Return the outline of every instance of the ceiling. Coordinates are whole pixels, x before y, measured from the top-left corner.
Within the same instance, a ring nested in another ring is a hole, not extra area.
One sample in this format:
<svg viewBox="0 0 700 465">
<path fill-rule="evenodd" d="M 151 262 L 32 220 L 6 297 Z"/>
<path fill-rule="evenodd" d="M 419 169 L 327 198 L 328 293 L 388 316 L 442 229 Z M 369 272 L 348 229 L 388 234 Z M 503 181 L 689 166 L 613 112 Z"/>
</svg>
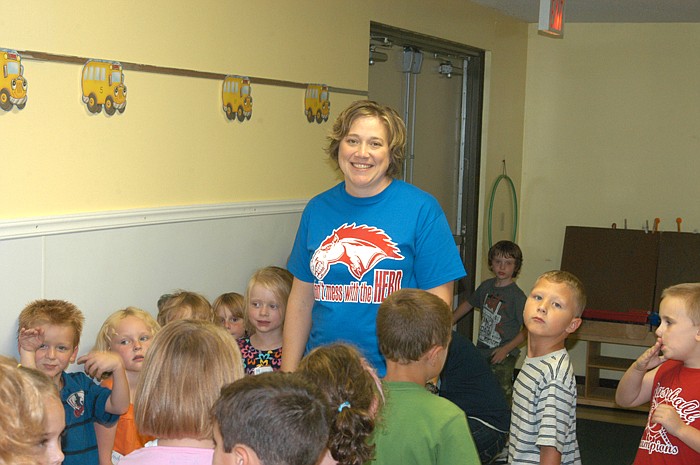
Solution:
<svg viewBox="0 0 700 465">
<path fill-rule="evenodd" d="M 583 22 L 649 23 L 687 22 L 691 23 L 700 22 L 700 0 L 565 0 L 565 23 Z M 530 23 L 538 23 L 540 0 L 470 0 L 473 2 L 499 11 L 505 14 Z"/>
</svg>

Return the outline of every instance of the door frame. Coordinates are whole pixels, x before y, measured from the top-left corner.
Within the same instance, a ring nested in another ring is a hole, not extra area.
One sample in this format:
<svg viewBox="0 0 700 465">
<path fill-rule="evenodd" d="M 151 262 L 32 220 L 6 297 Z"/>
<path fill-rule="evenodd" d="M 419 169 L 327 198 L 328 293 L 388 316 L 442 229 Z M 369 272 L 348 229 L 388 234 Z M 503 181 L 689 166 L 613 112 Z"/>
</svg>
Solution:
<svg viewBox="0 0 700 465">
<path fill-rule="evenodd" d="M 463 153 L 461 180 L 461 225 L 459 235 L 456 239 L 460 248 L 461 257 L 469 275 L 457 283 L 456 291 L 458 304 L 467 299 L 475 289 L 475 274 L 478 237 L 479 197 L 482 127 L 485 57 L 485 50 L 455 42 L 402 29 L 375 22 L 370 22 L 370 46 L 381 47 L 381 43 L 398 45 L 404 47 L 412 47 L 425 53 L 432 53 L 463 60 L 468 64 L 464 68 L 467 74 L 466 86 L 462 98 L 462 133 Z M 473 334 L 473 311 L 457 325 L 458 331 L 471 339 Z"/>
</svg>

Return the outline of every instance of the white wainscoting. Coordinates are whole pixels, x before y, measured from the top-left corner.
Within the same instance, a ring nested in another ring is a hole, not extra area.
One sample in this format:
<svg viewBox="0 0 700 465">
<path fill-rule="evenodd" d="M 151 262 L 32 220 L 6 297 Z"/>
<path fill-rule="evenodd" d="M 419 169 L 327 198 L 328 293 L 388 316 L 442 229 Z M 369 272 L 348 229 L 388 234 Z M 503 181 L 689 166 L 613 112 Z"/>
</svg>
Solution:
<svg viewBox="0 0 700 465">
<path fill-rule="evenodd" d="M 3 307 L 0 313 L 0 353 L 16 357 L 17 316 L 26 303 L 39 298 L 65 299 L 76 304 L 85 314 L 86 322 L 81 343 L 80 355 L 88 352 L 104 319 L 115 310 L 132 305 L 156 314 L 156 302 L 161 294 L 177 289 L 185 289 L 201 293 L 212 301 L 221 293 L 233 291 L 244 293 L 248 278 L 255 269 L 268 265 L 285 266 L 306 200 L 291 201 L 246 203 L 134 210 L 5 221 L 0 221 L 0 293 Z"/>
</svg>

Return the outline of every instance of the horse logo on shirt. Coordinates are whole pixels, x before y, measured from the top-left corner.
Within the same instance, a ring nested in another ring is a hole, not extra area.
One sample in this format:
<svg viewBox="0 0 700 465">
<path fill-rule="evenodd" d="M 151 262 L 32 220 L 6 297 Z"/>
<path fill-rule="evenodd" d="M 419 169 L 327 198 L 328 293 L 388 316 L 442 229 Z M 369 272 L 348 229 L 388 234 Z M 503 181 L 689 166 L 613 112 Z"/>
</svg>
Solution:
<svg viewBox="0 0 700 465">
<path fill-rule="evenodd" d="M 66 402 L 69 406 L 73 408 L 73 412 L 75 417 L 77 418 L 81 417 L 84 413 L 85 407 L 84 392 L 83 390 L 73 393 L 68 397 Z"/>
<path fill-rule="evenodd" d="M 344 264 L 355 278 L 359 280 L 380 261 L 386 259 L 402 260 L 404 258 L 399 252 L 397 246 L 383 230 L 365 225 L 357 226 L 353 223 L 349 225 L 346 223 L 333 231 L 320 245 L 312 257 L 310 267 L 313 274 L 319 281 L 323 280 L 333 264 L 340 263 Z"/>
</svg>

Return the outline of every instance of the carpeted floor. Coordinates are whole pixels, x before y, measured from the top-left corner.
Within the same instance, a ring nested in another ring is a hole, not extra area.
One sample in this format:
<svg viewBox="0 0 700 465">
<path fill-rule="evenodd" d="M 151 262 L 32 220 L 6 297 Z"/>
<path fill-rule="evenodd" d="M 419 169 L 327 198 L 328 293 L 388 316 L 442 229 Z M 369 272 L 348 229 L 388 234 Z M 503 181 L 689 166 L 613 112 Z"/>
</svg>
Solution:
<svg viewBox="0 0 700 465">
<path fill-rule="evenodd" d="M 615 424 L 578 418 L 577 423 L 577 437 L 582 461 L 582 465 L 629 465 L 633 463 L 644 427 Z"/>
</svg>

